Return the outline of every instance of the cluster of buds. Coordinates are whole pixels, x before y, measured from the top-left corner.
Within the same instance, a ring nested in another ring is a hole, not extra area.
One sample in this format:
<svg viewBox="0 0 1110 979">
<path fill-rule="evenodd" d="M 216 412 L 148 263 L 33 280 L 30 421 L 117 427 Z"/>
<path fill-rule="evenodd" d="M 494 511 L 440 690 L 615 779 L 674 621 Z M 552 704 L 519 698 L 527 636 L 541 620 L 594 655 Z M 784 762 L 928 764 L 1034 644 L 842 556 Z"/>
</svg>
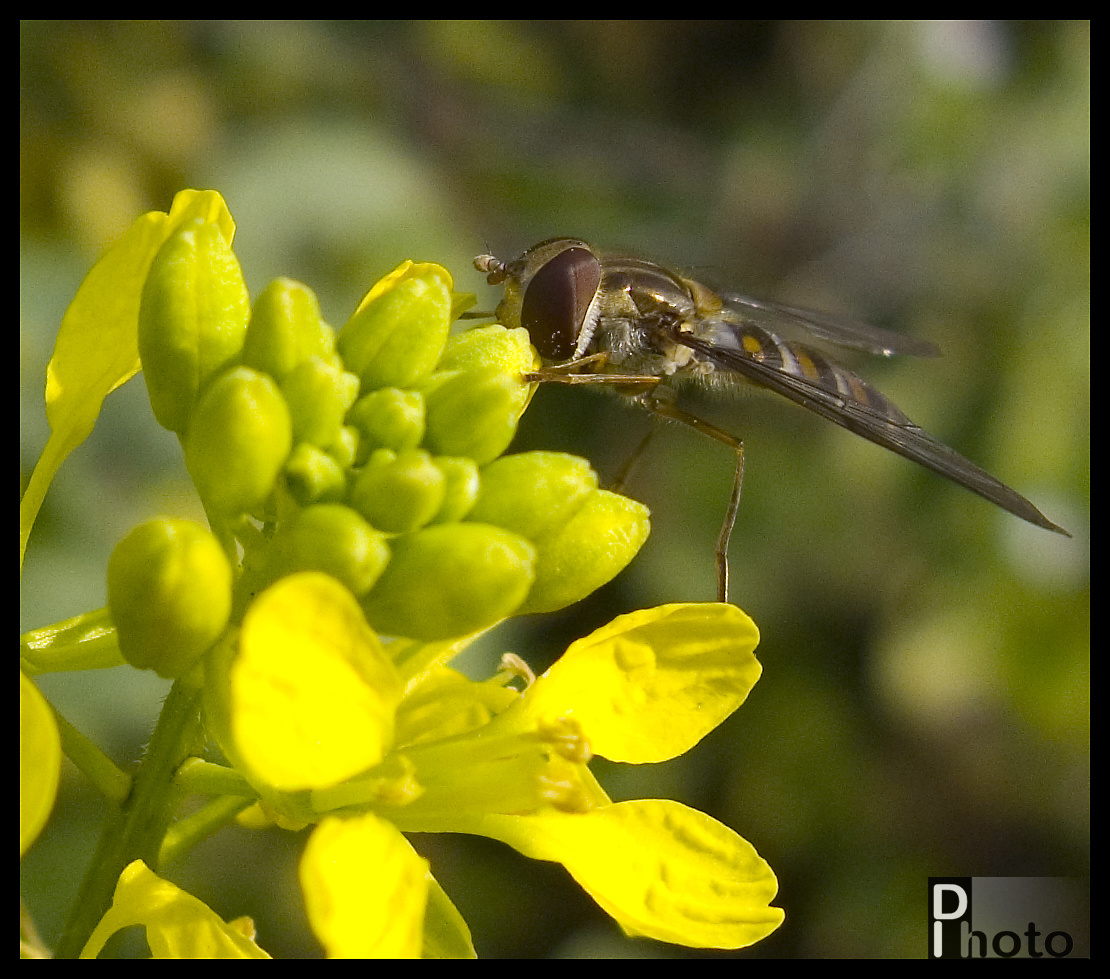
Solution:
<svg viewBox="0 0 1110 979">
<path fill-rule="evenodd" d="M 353 593 L 371 626 L 382 634 L 427 642 L 462 637 L 516 613 L 551 611 L 577 601 L 616 575 L 629 562 L 649 533 L 647 511 L 635 501 L 598 489 L 596 475 L 584 460 L 559 453 L 533 452 L 504 456 L 535 386 L 524 379 L 539 363 L 525 331 L 490 324 L 452 333 L 452 324 L 473 299 L 455 292 L 449 273 L 437 265 L 406 262 L 372 288 L 338 333 L 326 323 L 311 289 L 287 278 L 271 282 L 252 305 L 238 262 L 218 223 L 198 220 L 175 229 L 155 255 L 143 287 L 139 316 L 139 350 L 154 417 L 181 439 L 187 467 L 210 519 L 212 532 L 188 521 L 159 519 L 137 527 L 118 547 L 109 566 L 109 601 L 122 652 L 129 661 L 173 678 L 184 674 L 265 587 L 299 570 L 325 572 Z"/>
</svg>

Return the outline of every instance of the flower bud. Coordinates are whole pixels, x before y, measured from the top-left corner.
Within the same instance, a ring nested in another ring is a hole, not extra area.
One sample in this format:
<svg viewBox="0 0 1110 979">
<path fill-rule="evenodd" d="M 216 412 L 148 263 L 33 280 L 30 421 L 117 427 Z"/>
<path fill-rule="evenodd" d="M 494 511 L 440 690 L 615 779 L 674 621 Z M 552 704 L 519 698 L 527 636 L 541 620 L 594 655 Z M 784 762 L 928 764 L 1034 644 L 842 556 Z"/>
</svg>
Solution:
<svg viewBox="0 0 1110 979">
<path fill-rule="evenodd" d="M 249 296 L 236 257 L 216 225 L 197 221 L 183 226 L 163 243 L 152 263 L 143 287 L 139 313 L 138 344 L 153 413 L 161 426 L 180 434 L 185 433 L 199 393 L 206 383 L 240 355 L 250 309 Z"/>
<path fill-rule="evenodd" d="M 289 410 L 275 382 L 266 375 L 245 367 L 238 367 L 217 378 L 201 396 L 184 441 L 186 464 L 203 502 L 215 512 L 232 515 L 249 511 L 261 505 L 272 491 L 276 479 L 292 448 L 292 425 Z"/>
<path fill-rule="evenodd" d="M 379 578 L 391 557 L 384 535 L 372 527 L 353 509 L 339 504 L 316 504 L 301 510 L 280 526 L 271 542 L 268 577 L 272 580 L 297 571 L 318 570 L 336 578 L 357 596 L 366 593 Z"/>
<path fill-rule="evenodd" d="M 593 490 L 566 523 L 551 529 L 533 541 L 537 551 L 536 579 L 532 589 L 518 610 L 519 614 L 553 611 L 577 602 L 613 578 L 625 568 L 650 534 L 649 510 L 638 502 L 608 491 Z"/>
<path fill-rule="evenodd" d="M 352 425 L 344 425 L 340 429 L 334 442 L 328 447 L 327 451 L 343 469 L 351 469 L 355 464 L 360 452 L 360 443 L 361 439 L 359 430 Z"/>
<path fill-rule="evenodd" d="M 451 277 L 444 269 L 434 264 L 405 262 L 371 289 L 338 336 L 338 348 L 348 369 L 361 377 L 363 389 L 368 391 L 381 387 L 409 387 L 433 369 L 442 351 L 451 323 Z"/>
<path fill-rule="evenodd" d="M 504 527 L 534 541 L 553 528 L 565 523 L 582 504 L 586 497 L 597 488 L 597 475 L 586 459 L 563 453 L 540 451 L 531 451 L 498 458 L 482 469 L 480 494 L 468 519 Z"/>
<path fill-rule="evenodd" d="M 512 613 L 525 597 L 533 580 L 535 555 L 534 547 L 521 537 L 501 528 L 469 522 L 434 526 L 392 540 L 393 556 L 383 575 L 361 602 L 369 622 L 383 634 L 433 641 L 462 636 L 489 626 Z"/>
<path fill-rule="evenodd" d="M 109 560 L 107 578 L 109 607 L 116 628 L 121 653 L 130 664 L 141 669 L 152 669 L 165 678 L 177 678 L 187 672 L 224 630 L 230 616 L 232 572 L 227 558 L 212 533 L 192 521 L 158 518 L 139 525 L 118 543 Z"/>
<path fill-rule="evenodd" d="M 524 382 L 522 375 L 539 365 L 525 330 L 507 330 L 500 326 L 469 329 L 448 339 L 436 371 L 420 385 L 426 400 L 427 428 L 424 444 L 436 454 L 470 457 L 481 465 L 495 458 L 511 443 L 520 416 L 527 405 L 535 385 Z"/>
<path fill-rule="evenodd" d="M 293 450 L 284 466 L 286 484 L 293 499 L 302 506 L 318 502 L 339 502 L 345 495 L 347 487 L 344 469 L 332 455 L 306 443 L 300 443 Z"/>
<path fill-rule="evenodd" d="M 263 372 L 280 381 L 298 365 L 313 358 L 320 358 L 332 364 L 338 364 L 335 333 L 323 320 L 317 297 L 309 287 L 288 278 L 278 278 L 269 284 L 258 297 L 251 312 L 242 352 L 242 363 Z"/>
<path fill-rule="evenodd" d="M 427 426 L 424 443 L 434 454 L 469 457 L 480 465 L 491 461 L 507 448 L 514 436 L 519 418 L 526 403 L 526 385 L 517 376 L 492 368 L 484 367 L 463 371 L 437 371 L 422 386 L 426 404 Z"/>
<path fill-rule="evenodd" d="M 441 456 L 433 458 L 432 463 L 443 473 L 445 480 L 445 491 L 444 500 L 434 519 L 434 523 L 449 523 L 462 520 L 472 508 L 478 496 L 480 484 L 480 479 L 477 465 L 472 459 L 460 457 L 448 457 Z"/>
<path fill-rule="evenodd" d="M 387 448 L 397 452 L 419 446 L 425 434 L 425 406 L 421 392 L 386 386 L 370 392 L 358 400 L 348 414 L 348 423 L 357 427 L 361 435 L 360 450 L 367 458 L 374 449 Z"/>
<path fill-rule="evenodd" d="M 443 504 L 446 490 L 446 479 L 443 472 L 435 466 L 427 452 L 415 449 L 394 453 L 387 449 L 378 449 L 356 479 L 349 495 L 348 503 L 376 527 L 391 533 L 405 533 L 423 526 L 432 520 Z"/>
<path fill-rule="evenodd" d="M 499 458 L 482 470 L 479 498 L 466 519 L 507 527 L 531 541 L 537 550 L 536 579 L 520 612 L 551 611 L 576 602 L 610 580 L 627 565 L 649 535 L 650 525 L 647 509 L 633 500 L 597 489 L 597 476 L 584 459 L 560 453 L 535 451 Z"/>
<path fill-rule="evenodd" d="M 527 372 L 539 369 L 541 362 L 531 345 L 527 331 L 521 328 L 507 329 L 499 325 L 467 329 L 450 337 L 437 366 L 441 370 L 466 370 L 478 367 L 493 367 L 510 374 Z"/>
<path fill-rule="evenodd" d="M 357 398 L 359 387 L 358 377 L 321 358 L 310 358 L 295 367 L 278 383 L 292 416 L 294 439 L 298 442 L 306 442 L 321 448 L 331 445 L 338 437 L 345 415 Z"/>
</svg>

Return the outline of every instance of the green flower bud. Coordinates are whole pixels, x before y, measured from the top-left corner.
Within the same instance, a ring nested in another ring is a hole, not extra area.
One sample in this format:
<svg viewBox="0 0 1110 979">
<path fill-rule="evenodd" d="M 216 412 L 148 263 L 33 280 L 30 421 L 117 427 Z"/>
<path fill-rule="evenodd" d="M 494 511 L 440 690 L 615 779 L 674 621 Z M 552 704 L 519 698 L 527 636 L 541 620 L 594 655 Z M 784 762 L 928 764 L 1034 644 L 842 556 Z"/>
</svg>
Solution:
<svg viewBox="0 0 1110 979">
<path fill-rule="evenodd" d="M 433 463 L 445 476 L 445 494 L 443 503 L 434 518 L 433 523 L 449 523 L 461 520 L 469 513 L 479 495 L 480 479 L 477 465 L 472 459 L 460 457 L 440 457 L 433 458 Z"/>
<path fill-rule="evenodd" d="M 391 533 L 406 533 L 428 524 L 443 505 L 446 489 L 446 479 L 441 469 L 434 465 L 428 453 L 422 450 L 413 449 L 395 453 L 387 449 L 378 449 L 356 479 L 349 495 L 348 503 L 376 527 Z"/>
<path fill-rule="evenodd" d="M 341 427 L 339 432 L 327 451 L 344 470 L 349 469 L 354 466 L 360 451 L 360 434 L 357 428 L 346 425 Z"/>
<path fill-rule="evenodd" d="M 289 410 L 275 382 L 266 375 L 245 367 L 238 367 L 217 378 L 201 396 L 184 441 L 186 465 L 202 499 L 214 512 L 232 515 L 253 510 L 266 500 L 292 448 L 292 425 Z"/>
<path fill-rule="evenodd" d="M 491 461 L 507 448 L 515 434 L 517 423 L 525 405 L 527 388 L 518 375 L 509 374 L 494 368 L 477 368 L 464 371 L 437 371 L 422 386 L 426 403 L 427 426 L 424 443 L 434 454 L 470 457 L 480 465 Z"/>
<path fill-rule="evenodd" d="M 418 447 L 425 436 L 425 408 L 423 396 L 418 391 L 406 390 L 393 387 L 386 387 L 372 391 L 358 400 L 348 414 L 347 421 L 357 427 L 362 436 L 360 451 L 367 457 L 376 448 L 387 448 L 397 452 Z"/>
<path fill-rule="evenodd" d="M 541 362 L 531 345 L 527 331 L 521 328 L 509 329 L 499 325 L 467 329 L 451 336 L 436 367 L 441 370 L 466 370 L 478 367 L 493 367 L 508 373 L 524 373 L 539 369 Z"/>
<path fill-rule="evenodd" d="M 371 289 L 338 337 L 338 348 L 347 367 L 361 378 L 364 391 L 388 386 L 408 388 L 432 370 L 439 358 L 450 327 L 452 311 L 452 280 L 447 271 L 434 264 L 405 262 Z"/>
<path fill-rule="evenodd" d="M 317 502 L 339 502 L 345 495 L 347 486 L 344 468 L 332 455 L 306 443 L 300 443 L 293 450 L 284 467 L 286 481 L 290 494 L 296 502 L 302 506 Z"/>
<path fill-rule="evenodd" d="M 427 445 L 434 451 L 450 455 L 469 456 L 481 464 L 496 458 L 510 443 L 520 416 L 531 398 L 535 385 L 523 383 L 521 375 L 538 368 L 540 363 L 525 330 L 494 325 L 467 330 L 450 337 L 435 373 L 424 385 L 429 400 Z M 452 372 L 464 371 L 462 379 Z"/>
<path fill-rule="evenodd" d="M 480 497 L 466 519 L 507 527 L 531 541 L 537 549 L 536 579 L 532 589 L 520 609 L 521 613 L 551 611 L 579 601 L 623 570 L 647 538 L 650 528 L 648 510 L 641 504 L 621 496 L 597 489 L 597 476 L 585 460 L 567 454 L 536 451 L 499 458 L 482 470 Z"/>
<path fill-rule="evenodd" d="M 231 609 L 232 570 L 226 557 L 212 533 L 192 521 L 157 518 L 137 526 L 115 546 L 107 568 L 108 603 L 117 632 L 121 653 L 130 664 L 141 669 L 152 669 L 165 678 L 177 678 L 188 672 L 226 627 Z"/>
<path fill-rule="evenodd" d="M 186 430 L 199 393 L 206 383 L 240 355 L 250 309 L 249 297 L 237 259 L 216 225 L 197 221 L 184 226 L 163 243 L 152 263 L 143 287 L 139 313 L 138 344 L 152 409 L 160 425 L 181 435 Z"/>
<path fill-rule="evenodd" d="M 319 358 L 312 358 L 297 365 L 278 383 L 292 416 L 294 437 L 296 441 L 309 443 L 322 448 L 332 444 L 338 437 L 345 415 L 358 398 L 359 378 L 332 363 Z"/>
<path fill-rule="evenodd" d="M 206 732 L 234 766 L 241 768 L 242 760 L 231 733 L 232 713 L 232 692 L 230 682 L 230 672 L 237 653 L 236 632 L 231 632 L 212 647 L 205 661 L 203 696 L 203 712 Z"/>
<path fill-rule="evenodd" d="M 533 542 L 537 551 L 536 579 L 532 589 L 518 610 L 519 614 L 545 612 L 563 608 L 582 599 L 613 578 L 626 567 L 650 534 L 649 510 L 638 502 L 608 491 L 593 490 L 566 523 L 540 536 Z"/>
<path fill-rule="evenodd" d="M 370 623 L 381 633 L 431 642 L 461 636 L 489 626 L 512 613 L 526 596 L 533 580 L 535 552 L 531 544 L 519 536 L 501 528 L 473 523 L 460 523 L 426 528 L 391 541 L 393 556 L 382 578 L 360 602 Z"/>
<path fill-rule="evenodd" d="M 504 527 L 535 541 L 553 528 L 564 524 L 581 505 L 589 494 L 597 489 L 597 475 L 586 459 L 563 453 L 540 451 L 531 451 L 498 458 L 483 468 L 480 494 L 468 519 Z"/>
<path fill-rule="evenodd" d="M 319 504 L 306 507 L 280 526 L 271 542 L 268 577 L 272 580 L 297 571 L 318 569 L 340 581 L 357 596 L 365 594 L 379 578 L 391 558 L 384 534 L 371 527 L 358 513 L 346 506 L 335 504 Z"/>
<path fill-rule="evenodd" d="M 243 347 L 242 363 L 263 372 L 280 381 L 298 365 L 313 358 L 320 358 L 331 364 L 338 364 L 335 333 L 323 320 L 317 296 L 309 287 L 288 278 L 278 278 L 269 284 L 258 297 L 251 312 Z"/>
</svg>

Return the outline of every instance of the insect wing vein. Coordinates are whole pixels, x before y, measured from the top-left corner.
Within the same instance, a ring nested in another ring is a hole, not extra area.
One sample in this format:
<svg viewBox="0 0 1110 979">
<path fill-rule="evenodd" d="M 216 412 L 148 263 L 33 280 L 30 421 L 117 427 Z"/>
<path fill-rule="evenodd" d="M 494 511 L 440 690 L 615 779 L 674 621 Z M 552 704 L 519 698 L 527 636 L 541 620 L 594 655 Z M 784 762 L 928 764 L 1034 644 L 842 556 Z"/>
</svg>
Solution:
<svg viewBox="0 0 1110 979">
<path fill-rule="evenodd" d="M 868 405 L 825 389 L 805 379 L 699 337 L 680 333 L 675 339 L 693 349 L 718 366 L 732 371 L 787 398 L 838 425 L 962 485 L 1006 510 L 1034 524 L 1064 534 L 1068 533 L 1050 521 L 1026 499 L 979 467 L 914 424 L 880 394 L 879 404 L 888 405 L 904 421 L 897 421 Z M 865 384 L 862 389 L 869 393 L 875 390 Z"/>
<path fill-rule="evenodd" d="M 746 319 L 793 339 L 815 339 L 839 346 L 884 356 L 901 355 L 924 357 L 936 357 L 940 355 L 939 349 L 927 341 L 875 327 L 850 318 L 748 297 L 737 293 L 718 293 L 727 309 L 742 319 Z"/>
</svg>

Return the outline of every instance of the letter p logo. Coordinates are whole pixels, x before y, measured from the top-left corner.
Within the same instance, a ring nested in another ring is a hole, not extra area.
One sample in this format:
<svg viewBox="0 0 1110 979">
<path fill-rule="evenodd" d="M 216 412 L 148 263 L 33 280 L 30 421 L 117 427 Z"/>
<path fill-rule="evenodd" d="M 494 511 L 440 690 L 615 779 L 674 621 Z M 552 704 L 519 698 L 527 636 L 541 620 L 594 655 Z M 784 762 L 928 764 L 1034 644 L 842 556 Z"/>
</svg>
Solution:
<svg viewBox="0 0 1110 979">
<path fill-rule="evenodd" d="M 960 958 L 961 923 L 966 920 L 970 926 L 971 914 L 972 878 L 929 878 L 929 956 L 939 958 Z"/>
</svg>

